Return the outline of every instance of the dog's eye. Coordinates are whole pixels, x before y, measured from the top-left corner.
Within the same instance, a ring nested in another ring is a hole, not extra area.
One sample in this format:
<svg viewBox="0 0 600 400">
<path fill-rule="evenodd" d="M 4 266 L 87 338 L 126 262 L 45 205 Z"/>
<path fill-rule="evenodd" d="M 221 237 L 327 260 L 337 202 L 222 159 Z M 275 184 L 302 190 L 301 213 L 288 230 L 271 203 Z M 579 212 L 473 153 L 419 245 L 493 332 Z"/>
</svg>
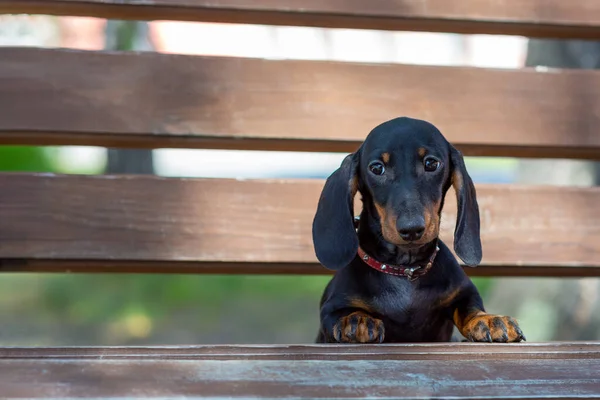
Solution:
<svg viewBox="0 0 600 400">
<path fill-rule="evenodd" d="M 370 163 L 368 167 L 371 172 L 376 175 L 382 175 L 385 171 L 385 169 L 384 164 L 378 161 L 373 161 L 375 162 Z"/>
<path fill-rule="evenodd" d="M 425 171 L 431 172 L 435 171 L 439 168 L 440 164 L 440 161 L 432 157 L 428 157 L 424 159 L 424 167 Z"/>
</svg>

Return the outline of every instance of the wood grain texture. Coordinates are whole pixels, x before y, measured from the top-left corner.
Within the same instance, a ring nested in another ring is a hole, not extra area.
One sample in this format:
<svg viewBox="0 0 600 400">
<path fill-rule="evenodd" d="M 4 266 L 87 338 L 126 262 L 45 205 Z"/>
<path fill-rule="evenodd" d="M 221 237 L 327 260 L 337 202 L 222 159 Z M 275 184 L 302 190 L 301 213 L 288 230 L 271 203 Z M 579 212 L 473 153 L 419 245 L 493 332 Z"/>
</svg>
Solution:
<svg viewBox="0 0 600 400">
<path fill-rule="evenodd" d="M 135 176 L 70 176 L 2 174 L 0 178 L 0 269 L 7 271 L 46 271 L 197 272 L 290 273 L 328 273 L 316 263 L 311 236 L 311 225 L 323 180 L 275 180 L 173 179 Z M 474 275 L 600 275 L 600 188 L 524 187 L 505 185 L 482 185 L 477 188 L 481 215 L 484 258 L 481 267 L 467 270 Z M 454 193 L 450 190 L 442 221 L 442 238 L 451 247 L 456 211 Z"/>
<path fill-rule="evenodd" d="M 40 14 L 90 16 L 117 19 L 158 20 L 162 19 L 238 23 L 394 30 L 522 35 L 526 36 L 598 39 L 600 35 L 600 6 L 596 0 L 579 0 L 575 2 L 567 2 L 563 0 L 529 0 L 495 1 L 463 0 L 459 2 L 450 2 L 446 0 L 375 0 L 367 2 L 357 1 L 331 0 L 325 2 L 317 0 L 305 0 L 300 3 L 293 0 L 222 0 L 216 1 L 196 0 L 0 0 L 0 13 L 35 13 Z"/>
<path fill-rule="evenodd" d="M 591 359 L 600 357 L 600 342 L 594 341 L 588 342 L 584 341 L 566 342 L 525 342 L 506 344 L 490 343 L 434 343 L 358 345 L 344 344 L 335 345 L 313 344 L 273 345 L 266 344 L 248 345 L 187 345 L 165 346 L 101 346 L 81 347 L 77 346 L 65 347 L 0 347 L 0 360 L 17 359 L 44 359 L 59 360 L 63 359 L 104 360 L 159 359 L 178 360 L 237 360 L 241 359 L 254 360 L 275 360 L 284 357 L 291 360 L 351 360 L 365 358 L 376 360 L 393 360 L 444 359 L 449 361 L 455 359 L 483 360 L 492 358 L 513 359 L 529 358 L 534 359 Z"/>
<path fill-rule="evenodd" d="M 529 70 L 520 71 L 461 68 L 266 60 L 125 53 L 125 54 L 15 48 L 0 48 L 0 144 L 68 144 L 156 148 L 167 147 L 326 151 L 354 151 L 373 127 L 386 120 L 402 115 L 429 120 L 438 126 L 449 140 L 467 155 L 588 158 L 600 160 L 600 136 L 596 133 L 600 120 L 600 73 L 596 71 L 569 71 L 540 73 Z"/>
<path fill-rule="evenodd" d="M 510 397 L 514 398 L 575 397 L 600 397 L 600 354 L 598 343 L 559 343 L 551 344 L 494 345 L 454 344 L 442 345 L 326 346 L 187 347 L 183 348 L 83 349 L 0 349 L 0 395 L 4 398 L 125 398 L 187 396 L 191 398 L 290 398 L 437 398 L 442 397 L 465 398 Z"/>
</svg>

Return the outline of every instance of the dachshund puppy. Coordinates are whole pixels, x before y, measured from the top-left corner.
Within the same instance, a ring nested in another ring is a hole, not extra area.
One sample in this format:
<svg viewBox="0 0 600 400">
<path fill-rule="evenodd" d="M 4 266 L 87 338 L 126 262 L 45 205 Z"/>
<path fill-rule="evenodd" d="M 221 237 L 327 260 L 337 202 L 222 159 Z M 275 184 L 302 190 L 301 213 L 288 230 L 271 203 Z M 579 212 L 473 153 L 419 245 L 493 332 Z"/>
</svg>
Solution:
<svg viewBox="0 0 600 400">
<path fill-rule="evenodd" d="M 320 305 L 320 330 L 317 343 L 365 343 L 442 342 L 451 341 L 454 324 L 467 340 L 478 342 L 518 342 L 526 339 L 514 318 L 486 313 L 479 293 L 449 249 L 438 237 L 445 194 L 452 185 L 456 193 L 458 210 L 454 239 L 454 252 L 469 266 L 477 266 L 482 258 L 479 212 L 475 188 L 465 166 L 462 155 L 447 141 L 436 127 L 425 121 L 403 117 L 388 121 L 374 128 L 357 151 L 344 159 L 340 167 L 326 180 L 313 222 L 313 239 L 316 255 L 322 265 L 336 272 L 324 291 Z M 358 190 L 362 194 L 363 209 L 356 225 L 353 213 L 354 197 Z"/>
</svg>

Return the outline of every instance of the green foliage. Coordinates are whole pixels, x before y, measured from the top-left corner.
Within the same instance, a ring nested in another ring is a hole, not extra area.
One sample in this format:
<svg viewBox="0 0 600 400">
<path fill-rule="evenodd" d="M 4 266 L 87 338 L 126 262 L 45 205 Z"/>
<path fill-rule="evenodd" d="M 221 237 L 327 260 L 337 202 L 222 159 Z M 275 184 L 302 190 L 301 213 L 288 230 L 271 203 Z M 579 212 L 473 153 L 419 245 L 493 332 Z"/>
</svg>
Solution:
<svg viewBox="0 0 600 400">
<path fill-rule="evenodd" d="M 494 282 L 493 278 L 483 277 L 473 277 L 471 279 L 477 288 L 484 301 L 490 292 L 490 291 L 493 286 Z"/>
<path fill-rule="evenodd" d="M 0 345 L 100 345 L 178 343 L 189 341 L 196 343 L 245 342 L 279 343 L 312 341 L 318 325 L 318 302 L 329 277 L 325 276 L 175 275 L 143 274 L 4 274 L 0 280 L 0 313 L 4 326 L 21 331 L 28 326 L 38 327 L 15 334 L 6 329 L 0 333 Z"/>
<path fill-rule="evenodd" d="M 47 312 L 80 323 L 96 323 L 141 312 L 152 318 L 160 318 L 170 313 L 199 304 L 210 304 L 216 314 L 224 303 L 236 298 L 267 298 L 273 301 L 281 297 L 296 298 L 319 298 L 329 277 L 317 276 L 187 275 L 150 275 L 108 274 L 64 275 L 41 275 L 42 284 L 39 289 L 40 306 Z M 23 279 L 19 276 L 20 285 L 28 286 Z M 204 314 L 203 318 L 210 317 Z"/>
<path fill-rule="evenodd" d="M 30 146 L 0 146 L 0 171 L 27 172 L 55 172 L 55 167 L 53 161 L 55 153 L 55 149 L 51 148 L 36 147 Z"/>
</svg>

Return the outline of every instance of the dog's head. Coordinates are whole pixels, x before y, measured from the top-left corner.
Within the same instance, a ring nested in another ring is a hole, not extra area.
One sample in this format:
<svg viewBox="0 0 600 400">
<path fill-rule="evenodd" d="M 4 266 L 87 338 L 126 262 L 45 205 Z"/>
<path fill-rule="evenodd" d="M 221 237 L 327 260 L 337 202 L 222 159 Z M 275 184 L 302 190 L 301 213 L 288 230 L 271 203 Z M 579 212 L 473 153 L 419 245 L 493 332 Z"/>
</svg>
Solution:
<svg viewBox="0 0 600 400">
<path fill-rule="evenodd" d="M 360 190 L 363 200 L 363 207 L 377 219 L 381 237 L 390 244 L 409 250 L 415 250 L 433 241 L 439 235 L 440 217 L 446 192 L 452 185 L 456 193 L 458 210 L 454 239 L 454 248 L 457 255 L 469 266 L 476 266 L 481 261 L 480 222 L 475 188 L 465 166 L 461 153 L 449 144 L 437 128 L 425 121 L 402 117 L 388 121 L 373 129 L 358 150 L 345 158 L 340 167 L 327 180 L 323 189 L 313 223 L 313 241 L 318 260 L 327 268 L 337 270 L 349 264 L 356 254 L 358 247 L 358 239 L 354 226 L 353 206 L 355 193 Z"/>
</svg>

